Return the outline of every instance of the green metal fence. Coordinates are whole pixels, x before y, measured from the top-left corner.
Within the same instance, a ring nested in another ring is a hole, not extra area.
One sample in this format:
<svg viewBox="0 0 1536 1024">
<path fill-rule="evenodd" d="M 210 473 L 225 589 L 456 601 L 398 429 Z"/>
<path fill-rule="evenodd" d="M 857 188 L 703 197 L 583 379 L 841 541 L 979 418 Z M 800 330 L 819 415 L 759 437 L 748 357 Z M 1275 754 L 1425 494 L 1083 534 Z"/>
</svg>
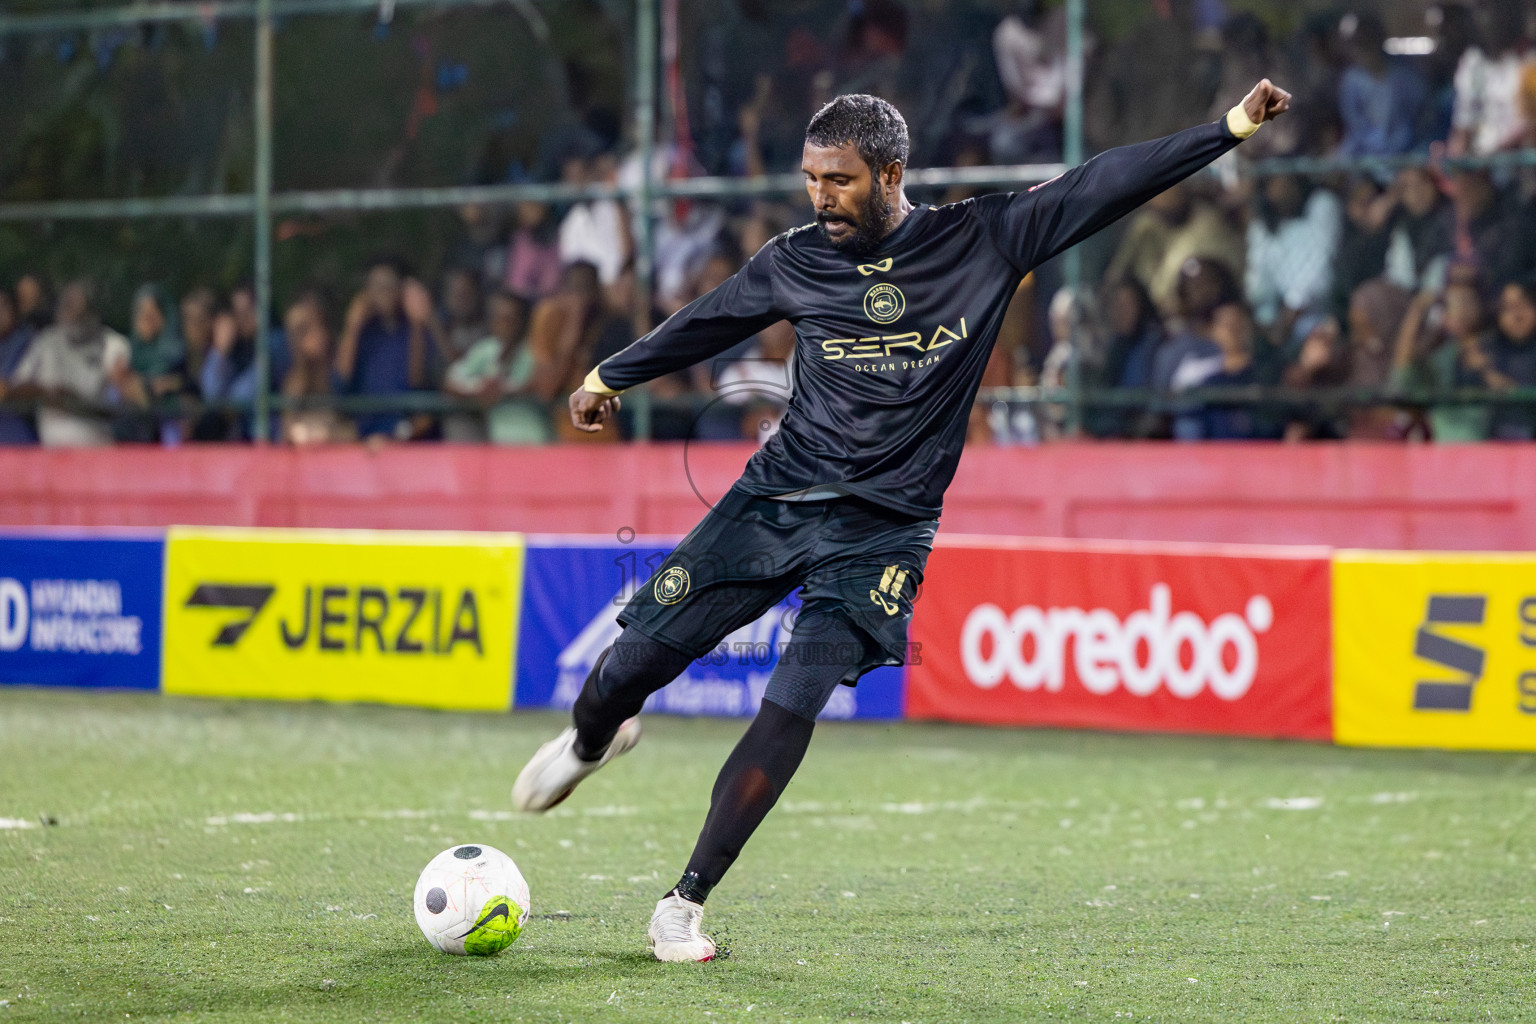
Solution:
<svg viewBox="0 0 1536 1024">
<path fill-rule="evenodd" d="M 635 0 L 631 117 L 642 170 L 636 183 L 616 187 L 522 184 L 446 187 L 273 191 L 274 128 L 273 35 L 276 18 L 416 8 L 501 7 L 529 18 L 533 0 L 145 0 L 106 8 L 33 14 L 0 14 L 0 37 L 173 22 L 248 19 L 256 25 L 251 117 L 256 145 L 249 193 L 0 203 L 0 222 L 140 218 L 250 218 L 254 228 L 254 278 L 259 320 L 257 345 L 258 387 L 254 407 L 255 437 L 268 438 L 273 410 L 283 404 L 271 395 L 269 317 L 272 306 L 272 218 L 297 213 L 382 211 L 530 201 L 561 202 L 617 197 L 628 201 L 636 221 L 636 294 L 651 295 L 654 261 L 653 200 L 670 197 L 737 198 L 795 195 L 804 187 L 799 174 L 773 174 L 755 178 L 703 177 L 672 181 L 659 180 L 655 170 L 660 14 L 656 0 Z M 911 187 L 1022 186 L 1044 181 L 1079 163 L 1083 155 L 1084 0 L 1066 0 L 1068 60 L 1063 164 L 911 169 L 905 178 Z M 1167 396 L 1086 390 L 1075 344 L 1064 393 L 1033 389 L 999 389 L 989 400 L 1063 404 L 1069 431 L 1081 427 L 1085 408 L 1159 403 Z M 1244 172 L 1262 175 L 1286 173 L 1385 172 L 1424 163 L 1421 157 L 1363 159 L 1289 158 L 1252 163 Z M 1536 166 L 1536 150 L 1445 162 L 1450 166 Z M 1083 270 L 1078 252 L 1067 252 L 1064 273 L 1068 286 L 1080 286 Z M 1402 400 L 1404 395 L 1334 395 L 1348 405 Z M 1303 400 L 1268 389 L 1245 397 L 1294 405 Z M 649 417 L 642 401 L 637 430 L 646 437 Z M 645 312 L 636 312 L 636 334 L 649 329 Z"/>
<path fill-rule="evenodd" d="M 632 113 L 642 172 L 636 184 L 617 188 L 535 184 L 423 188 L 351 189 L 273 193 L 273 89 L 273 27 L 275 18 L 414 7 L 525 7 L 530 0 L 304 0 L 206 0 L 194 3 L 157 0 L 95 10 L 0 16 L 0 37 L 162 22 L 252 19 L 256 26 L 252 116 L 256 144 L 251 193 L 0 204 L 0 221 L 169 217 L 252 218 L 254 226 L 254 274 L 257 308 L 268 312 L 272 306 L 272 222 L 275 215 L 344 211 L 377 211 L 530 201 L 562 202 L 617 197 L 629 201 L 636 218 L 636 283 L 638 295 L 651 294 L 655 239 L 651 212 L 652 200 L 669 197 L 743 197 L 793 195 L 804 187 L 799 174 L 779 174 L 750 179 L 707 177 L 668 182 L 657 179 L 654 166 L 659 23 L 657 0 L 635 0 L 635 17 Z M 1062 172 L 1064 164 L 913 170 L 906 179 L 913 186 L 987 185 L 1004 186 L 1038 183 Z M 1076 162 L 1081 152 L 1081 49 L 1084 0 L 1068 0 L 1075 52 L 1067 163 Z M 269 384 L 270 344 L 268 316 L 259 318 L 257 345 L 257 395 L 254 412 L 256 438 L 268 438 L 274 403 Z M 636 333 L 649 329 L 637 312 Z"/>
</svg>

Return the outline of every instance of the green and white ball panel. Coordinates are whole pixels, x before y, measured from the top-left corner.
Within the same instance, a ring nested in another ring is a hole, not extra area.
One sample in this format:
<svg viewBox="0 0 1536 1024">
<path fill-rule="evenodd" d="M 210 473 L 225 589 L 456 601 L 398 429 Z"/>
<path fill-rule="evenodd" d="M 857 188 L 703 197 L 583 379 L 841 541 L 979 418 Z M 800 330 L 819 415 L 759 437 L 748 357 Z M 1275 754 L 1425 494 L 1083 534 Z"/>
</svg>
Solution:
<svg viewBox="0 0 1536 1024">
<path fill-rule="evenodd" d="M 418 880 L 413 901 L 417 923 L 430 943 L 440 951 L 460 955 L 495 955 L 515 941 L 526 923 L 531 904 L 527 883 L 510 857 L 492 847 L 466 843 L 443 851 L 428 864 Z"/>
</svg>

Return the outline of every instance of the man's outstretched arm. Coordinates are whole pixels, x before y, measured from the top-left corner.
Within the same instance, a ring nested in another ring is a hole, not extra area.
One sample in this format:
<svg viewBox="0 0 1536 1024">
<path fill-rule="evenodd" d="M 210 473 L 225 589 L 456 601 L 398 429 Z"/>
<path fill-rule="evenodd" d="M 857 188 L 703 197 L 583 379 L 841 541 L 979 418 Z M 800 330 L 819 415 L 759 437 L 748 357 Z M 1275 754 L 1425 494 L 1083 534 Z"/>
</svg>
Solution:
<svg viewBox="0 0 1536 1024">
<path fill-rule="evenodd" d="M 1100 230 L 1224 154 L 1258 130 L 1259 125 L 1289 110 L 1291 95 L 1264 79 L 1221 120 L 1140 144 L 1111 149 L 1052 180 L 1023 193 L 982 197 L 977 203 L 1000 249 L 1023 273 Z"/>
<path fill-rule="evenodd" d="M 621 391 L 699 362 L 724 351 L 784 317 L 774 302 L 771 273 L 773 242 L 769 242 L 731 279 L 674 314 L 656 329 L 596 366 L 587 376 L 581 388 L 571 394 L 569 402 L 573 425 L 586 432 L 598 431 L 618 410 Z"/>
</svg>

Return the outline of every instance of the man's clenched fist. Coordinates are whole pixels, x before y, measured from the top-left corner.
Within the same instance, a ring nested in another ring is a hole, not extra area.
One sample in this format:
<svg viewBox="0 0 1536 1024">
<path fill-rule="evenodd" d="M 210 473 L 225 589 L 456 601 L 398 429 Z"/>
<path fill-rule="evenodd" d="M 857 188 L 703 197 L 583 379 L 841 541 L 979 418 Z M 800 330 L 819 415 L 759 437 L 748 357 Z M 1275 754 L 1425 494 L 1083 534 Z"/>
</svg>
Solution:
<svg viewBox="0 0 1536 1024">
<path fill-rule="evenodd" d="M 598 395 L 581 388 L 571 394 L 569 401 L 572 423 L 577 429 L 590 433 L 602 430 L 605 422 L 615 416 L 620 408 L 620 401 L 617 395 L 609 396 Z"/>
<path fill-rule="evenodd" d="M 1243 100 L 1242 105 L 1246 114 L 1254 124 L 1261 124 L 1267 120 L 1271 120 L 1288 110 L 1292 98 L 1291 94 L 1275 85 L 1267 78 L 1260 81 Z"/>
</svg>

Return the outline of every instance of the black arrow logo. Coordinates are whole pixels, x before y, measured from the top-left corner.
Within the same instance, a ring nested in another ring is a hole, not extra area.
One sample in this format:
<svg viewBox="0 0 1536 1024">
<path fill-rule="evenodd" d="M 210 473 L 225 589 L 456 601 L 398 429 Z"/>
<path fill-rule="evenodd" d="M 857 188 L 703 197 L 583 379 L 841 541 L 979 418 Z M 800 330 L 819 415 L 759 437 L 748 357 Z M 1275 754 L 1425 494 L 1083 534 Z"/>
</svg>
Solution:
<svg viewBox="0 0 1536 1024">
<path fill-rule="evenodd" d="M 199 607 L 243 610 L 249 613 L 244 618 L 225 625 L 213 640 L 212 647 L 234 646 L 249 628 L 275 591 L 275 587 L 267 585 L 199 584 L 186 602 L 185 607 Z"/>
<path fill-rule="evenodd" d="M 465 938 L 480 928 L 488 926 L 490 922 L 498 918 L 511 919 L 510 908 L 505 901 L 499 903 L 482 917 L 458 938 Z"/>
</svg>

